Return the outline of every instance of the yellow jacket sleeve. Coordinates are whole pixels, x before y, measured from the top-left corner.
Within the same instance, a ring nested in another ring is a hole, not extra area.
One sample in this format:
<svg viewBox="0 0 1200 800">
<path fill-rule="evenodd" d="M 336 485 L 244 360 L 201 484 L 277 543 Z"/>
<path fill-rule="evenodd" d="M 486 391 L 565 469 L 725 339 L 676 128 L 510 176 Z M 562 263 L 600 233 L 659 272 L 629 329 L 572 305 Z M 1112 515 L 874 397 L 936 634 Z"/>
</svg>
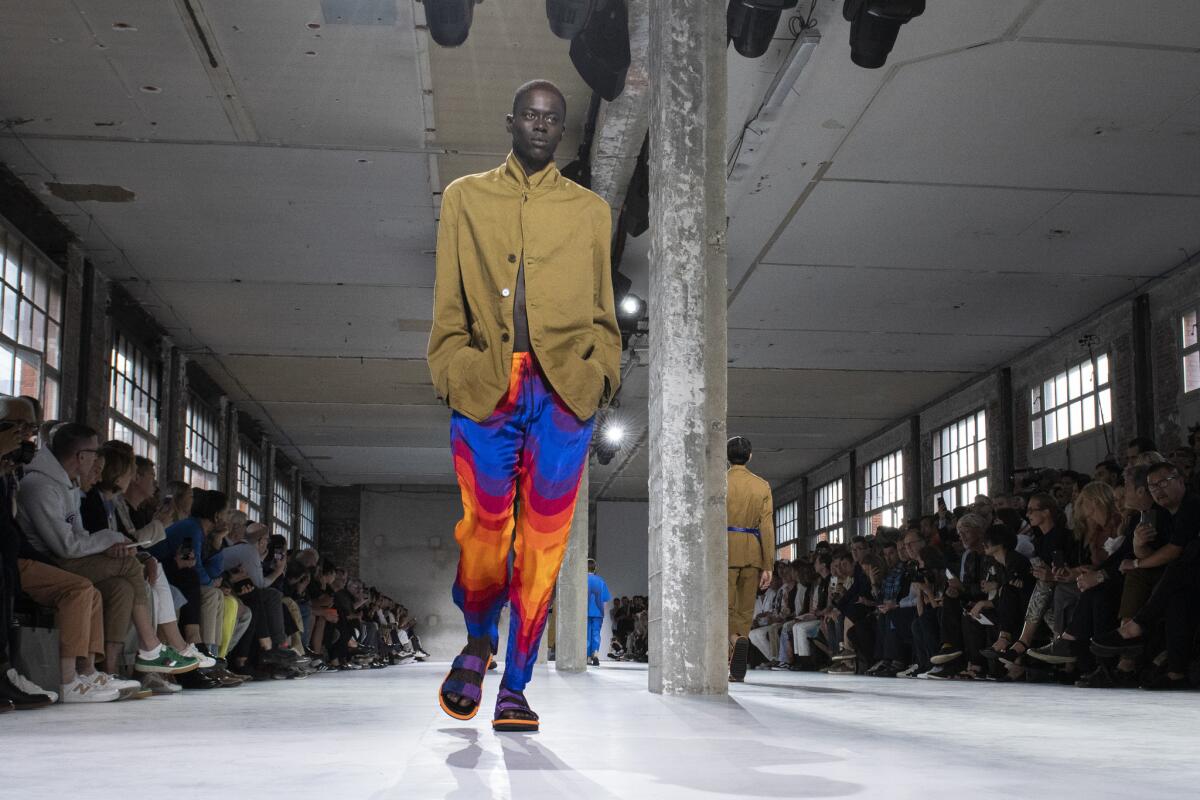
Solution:
<svg viewBox="0 0 1200 800">
<path fill-rule="evenodd" d="M 433 323 L 427 351 L 427 362 L 438 398 L 449 401 L 448 381 L 451 361 L 456 353 L 470 345 L 470 329 L 459 261 L 458 238 L 458 188 L 451 184 L 443 194 L 436 249 Z"/>
</svg>

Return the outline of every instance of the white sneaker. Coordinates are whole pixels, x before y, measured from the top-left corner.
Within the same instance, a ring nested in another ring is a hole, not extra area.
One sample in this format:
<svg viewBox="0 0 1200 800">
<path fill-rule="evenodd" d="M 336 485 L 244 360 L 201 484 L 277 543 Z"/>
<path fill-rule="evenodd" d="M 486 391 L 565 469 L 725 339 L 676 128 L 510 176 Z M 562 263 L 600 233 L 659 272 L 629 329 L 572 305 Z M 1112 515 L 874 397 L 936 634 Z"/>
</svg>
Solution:
<svg viewBox="0 0 1200 800">
<path fill-rule="evenodd" d="M 69 684 L 60 687 L 62 703 L 78 703 L 109 702 L 118 700 L 120 696 L 118 689 L 98 685 L 82 676 L 77 675 L 75 679 Z"/>
<path fill-rule="evenodd" d="M 41 694 L 50 697 L 52 702 L 57 702 L 59 696 L 56 692 L 42 688 L 23 676 L 14 668 L 10 668 L 6 673 L 9 680 L 12 684 L 22 691 L 28 694 Z"/>
<path fill-rule="evenodd" d="M 414 650 L 414 657 L 418 660 L 424 660 L 429 658 L 428 654 L 422 650 Z"/>
<path fill-rule="evenodd" d="M 160 673 L 146 673 L 143 678 L 141 684 L 142 688 L 151 690 L 155 695 L 165 695 L 177 693 L 182 691 L 182 687 L 175 683 L 170 682 L 166 677 Z"/>
<path fill-rule="evenodd" d="M 90 675 L 83 675 L 79 676 L 82 680 L 86 680 L 101 688 L 111 688 L 115 690 L 119 693 L 125 691 L 140 690 L 142 686 L 140 681 L 124 679 L 116 675 L 98 670 Z"/>
<path fill-rule="evenodd" d="M 182 656 L 198 659 L 199 669 L 206 669 L 214 667 L 217 663 L 216 660 L 202 653 L 196 648 L 194 644 L 189 644 L 186 649 L 179 651 Z"/>
</svg>

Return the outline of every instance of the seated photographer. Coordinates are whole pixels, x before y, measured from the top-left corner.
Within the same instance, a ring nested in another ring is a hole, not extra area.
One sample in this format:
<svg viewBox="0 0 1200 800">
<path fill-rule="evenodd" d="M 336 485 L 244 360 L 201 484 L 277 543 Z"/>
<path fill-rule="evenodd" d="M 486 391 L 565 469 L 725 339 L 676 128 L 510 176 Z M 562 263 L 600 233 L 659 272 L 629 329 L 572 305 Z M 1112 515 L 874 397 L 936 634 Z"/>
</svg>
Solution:
<svg viewBox="0 0 1200 800">
<path fill-rule="evenodd" d="M 49 448 L 39 451 L 27 466 L 18 497 L 18 520 L 34 552 L 55 562 L 60 568 L 91 580 L 103 599 L 106 672 L 96 672 L 98 684 L 131 691 L 141 690 L 140 682 L 119 680 L 115 675 L 131 623 L 136 630 L 139 647 L 133 668 L 138 672 L 183 673 L 198 668 L 198 660 L 184 656 L 158 640 L 150 611 L 149 594 L 142 566 L 134 554 L 137 548 L 120 533 L 109 529 L 88 533 L 82 523 L 76 481 L 93 472 L 99 449 L 97 432 L 83 425 L 65 423 L 53 429 Z"/>
<path fill-rule="evenodd" d="M 268 585 L 286 570 L 285 554 L 268 558 L 266 562 L 272 570 L 264 575 L 264 556 L 268 556 L 269 536 L 265 525 L 255 523 L 246 526 L 243 531 L 235 528 L 232 536 L 244 536 L 244 540 L 232 543 L 222 550 L 222 561 L 235 596 L 252 611 L 253 638 L 257 640 L 260 650 L 256 653 L 248 644 L 248 639 L 243 639 L 240 646 L 235 643 L 234 656 L 235 667 L 243 667 L 251 656 L 256 656 L 259 664 L 272 669 L 281 668 L 288 669 L 301 663 L 301 654 L 288 646 L 292 635 L 299 629 L 290 615 L 284 615 L 282 593 Z"/>
<path fill-rule="evenodd" d="M 911 627 L 914 666 L 897 675 L 907 677 L 927 677 L 933 666 L 930 660 L 939 651 L 942 640 L 940 629 L 940 617 L 942 601 L 946 585 L 946 562 L 943 548 L 933 544 L 927 544 L 918 551 L 917 569 L 910 585 L 910 592 L 916 591 L 916 617 Z"/>
</svg>

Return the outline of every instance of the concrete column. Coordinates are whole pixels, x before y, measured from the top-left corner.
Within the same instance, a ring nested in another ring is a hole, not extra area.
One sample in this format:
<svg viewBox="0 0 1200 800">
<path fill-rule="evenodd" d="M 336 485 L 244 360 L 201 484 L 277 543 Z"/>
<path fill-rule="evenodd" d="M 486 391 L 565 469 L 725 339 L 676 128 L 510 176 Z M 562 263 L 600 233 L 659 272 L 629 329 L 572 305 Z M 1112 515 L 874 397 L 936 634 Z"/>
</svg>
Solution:
<svg viewBox="0 0 1200 800">
<path fill-rule="evenodd" d="M 293 533 L 292 547 L 299 547 L 301 526 L 301 512 L 303 493 L 302 480 L 298 468 L 294 464 L 290 469 L 289 478 L 293 496 L 291 525 Z"/>
<path fill-rule="evenodd" d="M 651 224 L 649 441 L 650 553 L 650 691 L 665 694 L 721 694 L 727 690 L 726 377 L 726 308 L 725 193 L 726 31 L 725 4 L 704 0 L 658 0 L 650 6 L 650 194 Z"/>
<path fill-rule="evenodd" d="M 573 517 L 569 541 L 558 579 L 555 603 L 556 644 L 555 653 L 555 667 L 558 672 L 584 672 L 587 667 L 586 627 L 587 623 L 587 573 L 589 518 L 589 485 L 588 468 L 585 466 Z"/>
<path fill-rule="evenodd" d="M 274 500 L 276 476 L 276 468 L 275 449 L 268 439 L 263 437 L 260 444 L 263 463 L 263 479 L 262 486 L 264 495 L 263 502 L 263 521 L 267 523 L 272 534 L 276 533 L 274 522 Z"/>
<path fill-rule="evenodd" d="M 69 243 L 67 251 L 67 263 L 64 273 L 63 285 L 64 299 L 61 338 L 60 374 L 61 378 L 59 407 L 55 409 L 47 408 L 44 413 L 46 419 L 84 420 L 87 416 L 85 393 L 81 392 L 81 380 L 84 370 L 82 360 L 85 356 L 83 349 L 85 305 L 84 288 L 85 256 L 83 251 L 76 243 Z"/>
</svg>

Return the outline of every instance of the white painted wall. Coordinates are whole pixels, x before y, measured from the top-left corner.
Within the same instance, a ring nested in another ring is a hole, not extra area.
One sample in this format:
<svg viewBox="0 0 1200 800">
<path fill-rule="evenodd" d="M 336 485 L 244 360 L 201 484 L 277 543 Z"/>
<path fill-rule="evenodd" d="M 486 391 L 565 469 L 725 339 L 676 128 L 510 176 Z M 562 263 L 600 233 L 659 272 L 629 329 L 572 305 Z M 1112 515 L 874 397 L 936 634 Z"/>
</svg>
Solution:
<svg viewBox="0 0 1200 800">
<path fill-rule="evenodd" d="M 648 595 L 648 502 L 636 502 L 600 501 L 597 505 L 597 526 L 595 555 L 597 560 L 597 571 L 605 580 L 614 596 Z"/>
</svg>

